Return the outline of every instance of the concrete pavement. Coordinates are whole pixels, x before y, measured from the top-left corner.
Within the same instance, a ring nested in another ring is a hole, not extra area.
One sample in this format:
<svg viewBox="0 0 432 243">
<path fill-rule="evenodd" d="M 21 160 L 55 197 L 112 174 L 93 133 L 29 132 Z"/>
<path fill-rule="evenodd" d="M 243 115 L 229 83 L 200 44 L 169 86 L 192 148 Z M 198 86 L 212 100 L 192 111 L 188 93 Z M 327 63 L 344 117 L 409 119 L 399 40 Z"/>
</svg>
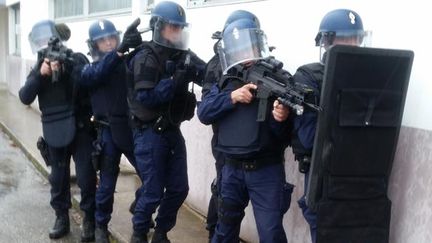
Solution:
<svg viewBox="0 0 432 243">
<path fill-rule="evenodd" d="M 22 150 L 38 170 L 41 173 L 46 177 L 49 173 L 49 168 L 45 166 L 42 158 L 36 146 L 37 139 L 42 133 L 39 113 L 31 107 L 23 105 L 18 98 L 12 95 L 6 90 L 0 90 L 0 128 L 11 137 L 14 141 Z M 131 168 L 127 163 L 121 162 L 121 172 L 117 183 L 113 213 L 109 228 L 113 235 L 114 240 L 121 242 L 128 242 L 132 233 L 131 215 L 128 210 L 129 206 L 133 199 L 135 190 L 140 186 L 140 181 Z M 205 219 L 185 205 L 180 210 L 178 215 L 177 224 L 174 228 L 168 235 L 173 243 L 207 242 L 207 232 L 205 229 Z M 74 183 L 73 195 L 75 207 L 79 201 L 79 191 Z M 70 170 L 74 173 L 73 162 Z M 45 203 L 49 204 L 48 199 Z"/>
<path fill-rule="evenodd" d="M 48 236 L 48 228 L 52 227 L 55 217 L 49 204 L 50 192 L 50 188 L 48 180 L 41 175 L 17 146 L 4 133 L 0 131 L 0 224 L 0 242 L 17 243 L 32 242 L 73 243 L 80 242 L 80 226 L 82 218 L 76 209 L 72 209 L 69 213 L 71 219 L 70 226 L 71 233 L 59 240 L 50 240 Z"/>
</svg>

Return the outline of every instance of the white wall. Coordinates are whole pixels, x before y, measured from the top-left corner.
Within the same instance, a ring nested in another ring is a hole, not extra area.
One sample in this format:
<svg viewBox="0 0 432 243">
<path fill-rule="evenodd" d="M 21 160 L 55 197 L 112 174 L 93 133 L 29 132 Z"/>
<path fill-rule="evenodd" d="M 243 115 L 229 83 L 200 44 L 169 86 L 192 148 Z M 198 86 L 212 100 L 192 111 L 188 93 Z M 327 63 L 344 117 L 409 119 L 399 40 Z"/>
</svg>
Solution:
<svg viewBox="0 0 432 243">
<path fill-rule="evenodd" d="M 277 47 L 273 54 L 279 59 L 285 63 L 285 68 L 294 73 L 298 65 L 318 60 L 318 50 L 314 45 L 314 40 L 321 18 L 329 11 L 336 8 L 349 8 L 355 10 L 361 15 L 366 29 L 373 31 L 372 46 L 376 47 L 402 49 L 409 49 L 415 51 L 415 58 L 403 121 L 403 125 L 413 127 L 432 130 L 432 113 L 427 111 L 432 100 L 432 85 L 427 78 L 427 67 L 432 49 L 428 39 L 425 35 L 432 21 L 426 17 L 429 13 L 425 2 L 417 0 L 411 1 L 396 1 L 386 0 L 380 1 L 366 0 L 362 1 L 348 0 L 344 1 L 336 0 L 319 1 L 315 0 L 309 0 L 289 2 L 282 0 L 269 0 L 265 1 L 200 8 L 186 9 L 187 19 L 192 25 L 191 40 L 190 47 L 204 59 L 208 60 L 213 54 L 212 50 L 213 42 L 210 37 L 213 32 L 222 28 L 226 18 L 232 11 L 239 9 L 249 10 L 259 17 L 263 29 L 266 33 L 270 44 Z M 72 37 L 69 45 L 77 50 L 87 52 L 86 47 L 83 43 L 87 36 L 86 29 L 93 19 L 83 22 L 76 22 L 70 23 L 72 30 Z M 109 18 L 114 21 L 119 29 L 123 29 L 135 18 L 130 16 Z M 140 14 L 142 22 L 141 27 L 147 26 L 149 16 Z M 186 0 L 177 0 L 181 5 L 186 6 Z M 140 13 L 135 8 L 134 16 Z M 141 2 L 135 0 L 134 5 Z M 22 46 L 29 46 L 26 42 Z"/>
<path fill-rule="evenodd" d="M 8 28 L 8 9 L 3 7 L 0 7 L 0 84 L 2 84 L 6 83 L 6 64 L 8 49 L 7 45 L 8 41 L 7 40 L 8 36 L 7 32 Z"/>
<path fill-rule="evenodd" d="M 309 0 L 289 2 L 282 0 L 269 0 L 256 2 L 190 9 L 186 9 L 188 22 L 192 23 L 191 48 L 207 61 L 212 55 L 213 41 L 210 37 L 213 32 L 222 28 L 226 18 L 230 12 L 239 9 L 243 9 L 251 11 L 259 17 L 263 29 L 267 34 L 270 44 L 278 48 L 273 52 L 276 57 L 284 62 L 286 68 L 293 73 L 299 65 L 318 60 L 318 49 L 314 47 L 314 40 L 320 20 L 326 12 L 336 8 L 348 8 L 356 10 L 362 17 L 366 29 L 373 31 L 372 46 L 377 47 L 403 49 L 412 49 L 415 53 L 415 57 L 403 121 L 403 125 L 413 127 L 432 130 L 432 113 L 428 111 L 429 105 L 432 101 L 432 85 L 427 78 L 427 67 L 432 49 L 426 34 L 432 21 L 426 17 L 429 13 L 425 2 L 419 0 L 407 1 L 394 1 L 388 0 L 378 1 L 366 0 L 362 1 L 348 0 L 344 1 L 336 0 L 319 1 L 315 0 Z M 26 37 L 34 22 L 48 17 L 48 0 L 37 1 L 23 0 L 21 5 L 22 25 L 22 55 L 25 60 L 33 58 Z M 68 22 L 72 30 L 72 35 L 69 46 L 75 50 L 87 53 L 87 48 L 85 42 L 89 25 L 95 18 L 81 21 Z M 136 17 L 128 16 L 108 17 L 118 28 L 123 30 Z M 141 14 L 142 23 L 140 27 L 147 26 L 149 16 Z M 134 6 L 140 6 L 142 0 L 133 0 Z M 133 7 L 133 15 L 137 15 L 142 12 Z M 186 0 L 177 0 L 181 5 L 186 6 Z"/>
<path fill-rule="evenodd" d="M 6 0 L 5 2 L 6 6 L 9 6 L 14 4 L 20 2 L 20 0 Z"/>
</svg>

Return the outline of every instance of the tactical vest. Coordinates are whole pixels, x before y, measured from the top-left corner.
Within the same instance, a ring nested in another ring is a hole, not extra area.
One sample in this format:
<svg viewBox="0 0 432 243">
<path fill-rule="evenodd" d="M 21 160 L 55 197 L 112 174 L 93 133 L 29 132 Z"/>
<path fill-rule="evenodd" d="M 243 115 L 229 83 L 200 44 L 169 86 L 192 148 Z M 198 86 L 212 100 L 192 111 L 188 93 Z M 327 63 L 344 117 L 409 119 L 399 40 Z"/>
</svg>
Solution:
<svg viewBox="0 0 432 243">
<path fill-rule="evenodd" d="M 92 90 L 91 95 L 91 99 L 94 116 L 98 119 L 106 120 L 109 124 L 113 140 L 116 145 L 124 150 L 131 150 L 133 146 L 132 132 L 129 126 L 128 115 L 127 92 L 125 76 L 126 76 L 125 66 L 122 64 L 117 64 L 109 75 L 106 76 L 107 80 L 101 85 Z"/>
<path fill-rule="evenodd" d="M 109 75 L 106 75 L 106 80 L 100 85 L 91 90 L 91 101 L 93 109 L 93 112 L 96 117 L 105 117 L 107 118 L 111 116 L 127 116 L 128 110 L 126 97 L 127 93 L 125 75 L 125 65 L 119 64 L 111 71 Z"/>
<path fill-rule="evenodd" d="M 212 86 L 216 83 L 218 83 L 221 78 L 222 74 L 222 71 L 219 58 L 219 55 L 216 54 L 209 60 L 205 67 L 204 73 L 205 73 L 202 90 L 202 94 L 205 95 L 209 92 Z"/>
<path fill-rule="evenodd" d="M 155 121 L 159 117 L 163 117 L 168 120 L 171 125 L 179 126 L 183 120 L 190 120 L 193 116 L 196 103 L 195 95 L 187 90 L 187 86 L 185 86 L 183 90 L 176 90 L 173 100 L 166 104 L 156 108 L 150 108 L 143 105 L 134 99 L 137 90 L 135 81 L 134 80 L 134 74 L 128 67 L 127 72 L 128 100 L 128 103 L 131 115 L 137 118 L 142 122 L 146 123 Z M 158 64 L 158 74 L 154 84 L 158 85 L 159 81 L 165 78 L 169 78 L 173 75 L 167 71 L 167 63 L 172 57 L 172 53 L 167 52 L 168 49 L 159 46 L 153 42 L 144 42 L 128 56 L 127 64 L 138 52 L 145 50 L 147 55 L 153 55 L 156 57 Z M 175 58 L 174 63 L 179 62 Z M 170 51 L 174 53 L 171 49 Z"/>
<path fill-rule="evenodd" d="M 324 65 L 320 63 L 311 63 L 299 67 L 297 72 L 301 72 L 307 75 L 311 80 L 317 84 L 318 88 L 316 91 L 315 89 L 313 97 L 308 97 L 311 99 L 316 99 L 312 101 L 310 99 L 305 101 L 311 103 L 319 105 L 319 99 L 321 91 L 324 74 Z M 291 144 L 293 152 L 295 155 L 297 160 L 301 160 L 305 156 L 311 156 L 312 152 L 312 149 L 307 149 L 303 146 L 298 137 L 298 134 L 294 132 L 292 136 Z"/>
<path fill-rule="evenodd" d="M 272 140 L 267 121 L 261 122 L 257 122 L 258 109 L 259 101 L 255 98 L 250 104 L 237 104 L 235 110 L 229 113 L 216 124 L 218 128 L 216 150 L 220 151 L 227 154 L 232 157 L 241 158 L 249 158 L 252 156 L 257 156 L 267 148 L 272 147 Z M 243 80 L 239 78 L 231 78 L 224 81 L 234 85 L 234 90 L 241 87 L 245 84 Z M 273 102 L 269 102 L 268 112 L 272 110 L 270 106 Z M 225 90 L 227 86 L 223 85 L 219 87 L 223 90 Z M 220 85 L 225 82 L 222 81 Z"/>
<path fill-rule="evenodd" d="M 57 82 L 51 82 L 51 80 L 45 80 L 41 83 L 41 87 L 38 96 L 39 107 L 42 113 L 41 117 L 42 123 L 43 135 L 48 145 L 58 148 L 60 147 L 64 147 L 70 144 L 74 138 L 76 131 L 76 118 L 75 105 L 76 97 L 78 92 L 73 75 L 62 75 L 62 78 Z M 83 59 L 75 52 L 72 57 L 73 57 L 75 65 L 82 65 Z"/>
</svg>

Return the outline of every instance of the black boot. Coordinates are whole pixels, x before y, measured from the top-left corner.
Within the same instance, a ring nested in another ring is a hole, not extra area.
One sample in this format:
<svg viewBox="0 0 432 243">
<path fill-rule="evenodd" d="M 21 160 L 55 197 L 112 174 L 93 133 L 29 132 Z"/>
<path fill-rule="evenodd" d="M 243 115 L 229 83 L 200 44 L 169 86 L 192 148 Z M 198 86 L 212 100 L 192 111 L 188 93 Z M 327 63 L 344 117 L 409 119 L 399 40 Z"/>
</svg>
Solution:
<svg viewBox="0 0 432 243">
<path fill-rule="evenodd" d="M 134 231 L 133 235 L 132 235 L 130 243 L 148 243 L 147 236 L 147 234 L 141 234 Z"/>
<path fill-rule="evenodd" d="M 50 231 L 49 234 L 49 238 L 53 239 L 57 239 L 62 237 L 68 234 L 70 231 L 69 215 L 66 213 L 62 213 L 64 214 L 58 214 L 56 217 L 55 223 L 53 227 Z"/>
<path fill-rule="evenodd" d="M 167 237 L 167 232 L 162 231 L 158 229 L 156 229 L 153 235 L 151 243 L 171 243 L 169 239 Z"/>
<path fill-rule="evenodd" d="M 87 214 L 84 218 L 82 226 L 81 241 L 82 242 L 90 242 L 95 240 L 95 221 L 94 216 L 87 216 Z"/>
<path fill-rule="evenodd" d="M 95 242 L 98 243 L 109 243 L 109 231 L 108 231 L 106 226 L 97 226 L 95 230 Z"/>
</svg>

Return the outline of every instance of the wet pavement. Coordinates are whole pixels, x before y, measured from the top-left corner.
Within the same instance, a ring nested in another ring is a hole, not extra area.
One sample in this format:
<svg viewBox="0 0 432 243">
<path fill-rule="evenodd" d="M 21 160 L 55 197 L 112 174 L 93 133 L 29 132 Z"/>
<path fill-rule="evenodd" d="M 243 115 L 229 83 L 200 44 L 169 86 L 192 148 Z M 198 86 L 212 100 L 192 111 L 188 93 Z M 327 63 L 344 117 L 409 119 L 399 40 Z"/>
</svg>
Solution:
<svg viewBox="0 0 432 243">
<path fill-rule="evenodd" d="M 47 233 L 54 221 L 54 214 L 49 205 L 49 185 L 46 179 L 49 173 L 50 168 L 46 167 L 36 146 L 37 139 L 42 133 L 40 115 L 35 109 L 24 105 L 14 96 L 4 89 L 0 89 L 0 133 L 4 132 L 10 136 L 14 142 L 31 162 L 27 161 L 21 166 L 12 167 L 0 165 L 0 188 L 4 188 L 4 196 L 0 196 L 0 242 L 49 242 Z M 121 163 L 120 174 L 117 182 L 112 219 L 108 226 L 113 236 L 112 242 L 129 242 L 132 231 L 131 215 L 128 210 L 130 204 L 133 200 L 135 191 L 141 184 L 138 177 L 127 163 Z M 167 234 L 173 243 L 208 242 L 208 233 L 205 229 L 205 219 L 184 204 L 179 211 L 176 226 Z M 76 203 L 80 201 L 79 191 L 74 182 L 72 192 L 74 208 L 78 208 Z M 76 237 L 64 242 L 78 242 L 80 232 L 78 223 L 69 237 Z M 70 215 L 76 222 L 80 222 L 81 218 L 77 210 Z M 25 173 L 34 173 L 39 180 L 33 180 Z M 14 190 L 22 196 L 14 199 L 12 195 Z M 17 171 L 19 179 L 9 175 L 14 171 Z M 71 163 L 71 175 L 75 173 L 74 163 Z M 15 210 L 20 214 L 21 218 L 12 214 Z M 33 238 L 33 227 L 37 227 L 34 230 L 38 235 Z M 8 175 L 5 184 L 2 179 L 4 175 Z M 0 152 L 0 159 L 4 157 L 5 152 Z M 14 239 L 15 235 L 20 235 L 23 239 L 18 238 Z M 6 160 L 5 164 L 12 164 Z M 18 191 L 12 188 L 21 188 Z M 17 159 L 13 158 L 14 164 Z M 2 149 L 6 146 L 0 145 Z M 4 241 L 2 237 L 7 237 Z M 15 220 L 9 218 L 17 218 Z"/>
<path fill-rule="evenodd" d="M 48 235 L 48 230 L 52 226 L 55 219 L 54 213 L 49 204 L 50 195 L 49 191 L 50 187 L 46 178 L 42 177 L 18 147 L 7 137 L 0 130 L 0 234 L 0 242 L 51 242 Z M 71 210 L 70 214 L 71 218 L 71 232 L 67 237 L 52 242 L 80 242 L 80 227 L 77 222 L 81 222 L 81 217 L 75 210 Z"/>
</svg>

